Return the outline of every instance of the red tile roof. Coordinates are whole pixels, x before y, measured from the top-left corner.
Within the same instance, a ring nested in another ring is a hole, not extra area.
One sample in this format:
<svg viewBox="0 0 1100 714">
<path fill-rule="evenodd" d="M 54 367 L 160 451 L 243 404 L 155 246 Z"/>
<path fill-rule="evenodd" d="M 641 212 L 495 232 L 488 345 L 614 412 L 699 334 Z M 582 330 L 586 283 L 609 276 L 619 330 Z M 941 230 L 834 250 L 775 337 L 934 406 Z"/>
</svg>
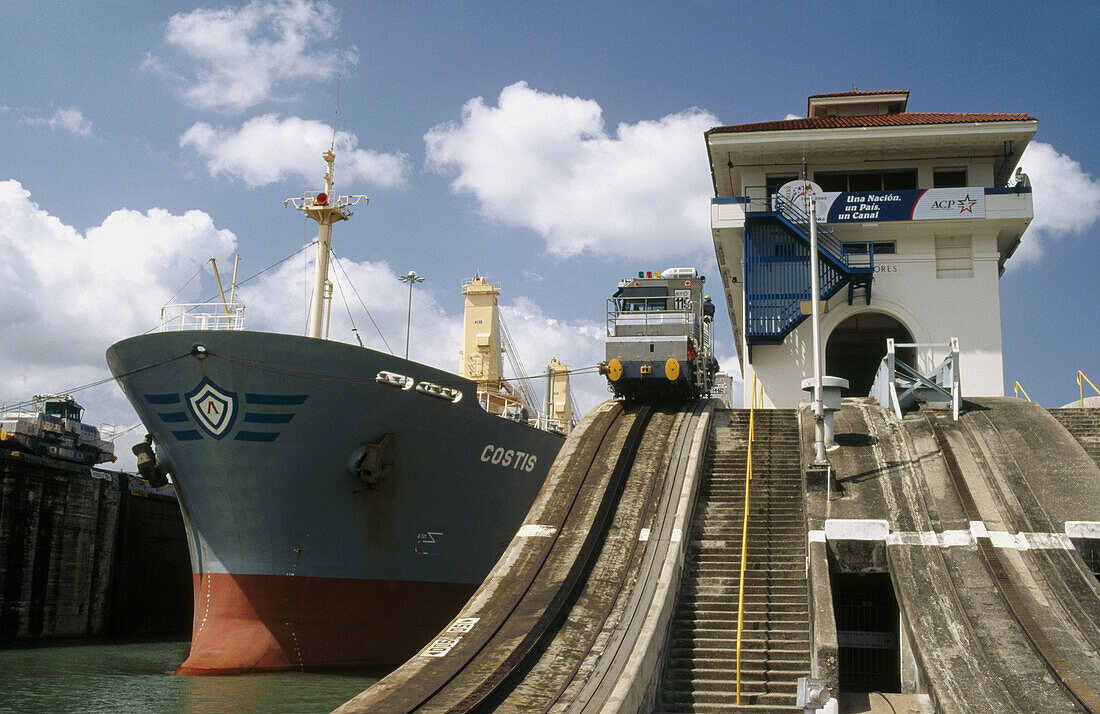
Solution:
<svg viewBox="0 0 1100 714">
<path fill-rule="evenodd" d="M 888 95 L 903 94 L 908 95 L 910 90 L 851 90 L 851 91 L 832 93 L 813 94 L 808 97 L 809 99 L 851 96 L 876 95 L 883 94 Z"/>
<path fill-rule="evenodd" d="M 804 118 L 715 127 L 707 133 L 735 133 L 813 129 L 829 129 L 946 124 L 1013 121 L 1033 121 L 1036 119 L 1024 113 L 910 113 L 858 116 L 835 116 Z"/>
</svg>

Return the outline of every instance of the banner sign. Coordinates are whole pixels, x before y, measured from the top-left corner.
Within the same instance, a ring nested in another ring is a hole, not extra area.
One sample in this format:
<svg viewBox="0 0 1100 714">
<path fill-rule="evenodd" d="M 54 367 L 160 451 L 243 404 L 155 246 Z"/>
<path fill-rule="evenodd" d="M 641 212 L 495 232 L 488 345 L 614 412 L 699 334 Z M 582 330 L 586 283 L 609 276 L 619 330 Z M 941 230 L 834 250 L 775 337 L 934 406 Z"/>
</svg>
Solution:
<svg viewBox="0 0 1100 714">
<path fill-rule="evenodd" d="M 956 188 L 834 193 L 830 192 L 825 194 L 828 205 L 826 223 L 870 221 L 893 221 L 985 218 L 984 188 Z"/>
<path fill-rule="evenodd" d="M 802 209 L 806 198 L 813 197 L 816 201 L 816 214 L 827 223 L 964 219 L 985 218 L 984 187 L 975 187 L 857 192 L 825 192 L 812 182 L 793 181 L 779 189 L 778 193 Z"/>
</svg>

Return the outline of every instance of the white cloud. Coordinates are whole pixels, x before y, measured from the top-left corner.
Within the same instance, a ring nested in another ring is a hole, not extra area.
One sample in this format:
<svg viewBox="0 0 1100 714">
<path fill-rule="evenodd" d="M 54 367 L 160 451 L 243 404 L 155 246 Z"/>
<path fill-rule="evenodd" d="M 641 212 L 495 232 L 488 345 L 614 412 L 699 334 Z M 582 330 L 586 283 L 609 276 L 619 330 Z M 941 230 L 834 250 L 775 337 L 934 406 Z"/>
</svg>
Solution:
<svg viewBox="0 0 1100 714">
<path fill-rule="evenodd" d="M 208 215 L 196 209 L 177 216 L 157 207 L 144 213 L 125 209 L 117 210 L 83 235 L 37 206 L 17 180 L 0 181 L 0 251 L 5 257 L 0 266 L 0 401 L 10 403 L 26 400 L 34 394 L 56 392 L 93 382 L 109 375 L 103 353 L 112 342 L 155 327 L 161 306 L 166 303 L 185 275 L 191 275 L 209 256 L 229 256 L 237 243 L 232 232 L 217 229 Z M 109 422 L 128 426 L 138 421 L 119 390 L 111 384 L 75 395 L 88 410 L 89 423 Z M 136 429 L 129 443 L 117 445 L 116 454 L 129 455 L 128 447 L 145 433 Z M 196 283 L 182 298 L 197 299 L 199 287 Z"/>
<path fill-rule="evenodd" d="M 17 180 L 0 181 L 0 250 L 6 256 L 0 267 L 0 305 L 4 306 L 5 318 L 0 324 L 0 359 L 8 363 L 1 372 L 8 380 L 19 374 L 21 365 L 87 365 L 103 369 L 103 351 L 109 342 L 154 326 L 161 305 L 165 304 L 181 275 L 189 275 L 209 257 L 230 255 L 236 242 L 232 232 L 216 229 L 208 215 L 196 209 L 177 216 L 157 207 L 145 213 L 124 209 L 115 210 L 101 224 L 82 235 L 38 207 Z"/>
<path fill-rule="evenodd" d="M 1008 265 L 1013 267 L 1038 260 L 1043 254 L 1044 246 L 1051 241 L 1074 235 L 1080 235 L 1094 226 L 1100 218 L 1100 182 L 1083 170 L 1080 163 L 1043 142 L 1031 142 L 1024 153 L 1019 164 L 1032 182 L 1034 218 L 1019 248 Z"/>
<path fill-rule="evenodd" d="M 81 111 L 73 107 L 56 109 L 52 115 L 47 117 L 34 110 L 3 106 L 0 110 L 4 112 L 15 111 L 24 124 L 35 126 L 47 126 L 53 128 L 59 128 L 81 137 L 90 137 L 93 133 L 93 124 L 85 118 Z"/>
<path fill-rule="evenodd" d="M 293 117 L 280 118 L 276 113 L 248 119 L 238 130 L 216 128 L 204 122 L 194 124 L 180 138 L 181 147 L 193 149 L 204 160 L 211 176 L 224 175 L 242 180 L 251 187 L 273 183 L 292 175 L 316 181 L 321 172 L 320 154 L 333 142 L 332 127 L 321 122 Z M 358 148 L 358 137 L 347 132 L 339 131 L 335 135 L 336 180 L 362 179 L 380 186 L 404 185 L 409 169 L 408 157 L 402 153 L 384 153 Z"/>
<path fill-rule="evenodd" d="M 165 40 L 197 63 L 184 91 L 185 97 L 193 106 L 241 111 L 271 98 L 280 82 L 305 81 L 315 82 L 331 78 L 345 66 L 357 62 L 355 50 L 343 52 L 317 49 L 316 45 L 332 39 L 339 24 L 335 8 L 329 3 L 304 0 L 282 0 L 275 2 L 251 2 L 242 8 L 200 9 L 174 15 L 168 21 Z M 150 54 L 143 65 L 154 71 L 165 71 L 166 63 Z"/>
<path fill-rule="evenodd" d="M 441 173 L 453 175 L 453 190 L 474 194 L 485 217 L 503 224 L 533 230 L 544 238 L 549 252 L 566 257 L 584 251 L 617 256 L 644 254 L 655 257 L 710 251 L 708 202 L 711 194 L 702 132 L 719 123 L 713 115 L 695 108 L 655 120 L 619 125 L 613 137 L 605 130 L 600 106 L 595 101 L 540 92 L 520 82 L 503 89 L 495 108 L 478 96 L 464 104 L 461 121 L 437 125 L 425 135 L 428 165 Z"/>
<path fill-rule="evenodd" d="M 797 114 L 791 113 L 789 113 L 785 115 L 784 120 L 790 120 L 800 119 L 805 118 Z"/>
<path fill-rule="evenodd" d="M 88 137 L 92 135 L 92 124 L 83 116 L 82 112 L 74 108 L 57 109 L 52 117 L 47 122 L 48 125 L 55 128 L 61 128 L 76 135 L 84 137 Z"/>
</svg>

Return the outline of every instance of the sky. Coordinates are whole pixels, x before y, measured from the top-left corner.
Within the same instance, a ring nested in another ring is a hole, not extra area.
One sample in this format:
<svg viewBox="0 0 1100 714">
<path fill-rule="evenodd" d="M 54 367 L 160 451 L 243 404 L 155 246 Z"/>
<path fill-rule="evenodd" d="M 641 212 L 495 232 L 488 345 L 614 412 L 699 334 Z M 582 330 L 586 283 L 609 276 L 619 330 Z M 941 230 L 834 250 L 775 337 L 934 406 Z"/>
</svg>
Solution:
<svg viewBox="0 0 1100 714">
<path fill-rule="evenodd" d="M 333 231 L 337 275 L 331 338 L 403 354 L 409 292 L 395 277 L 413 269 L 426 279 L 413 292 L 410 357 L 435 366 L 457 370 L 462 307 L 460 281 L 479 273 L 501 283 L 503 316 L 526 371 L 536 373 L 553 356 L 580 370 L 602 360 L 606 299 L 620 278 L 642 271 L 692 265 L 718 280 L 709 227 L 710 181 L 703 132 L 712 126 L 804 116 L 807 94 L 864 89 L 910 89 L 910 112 L 1025 112 L 1038 119 L 1038 133 L 1021 162 L 1033 181 L 1035 219 L 1000 283 L 1006 394 L 1018 379 L 1034 400 L 1052 408 L 1078 398 L 1077 369 L 1099 384 L 1100 145 L 1097 141 L 1100 6 L 1092 3 L 861 3 L 609 2 L 337 2 L 281 0 L 244 3 L 0 3 L 0 251 L 0 403 L 87 385 L 109 377 L 103 352 L 118 339 L 156 329 L 164 303 L 204 301 L 217 294 L 209 257 L 227 280 L 237 253 L 247 329 L 303 333 L 316 227 L 282 201 L 323 188 L 321 151 L 335 145 L 337 192 L 371 197 Z M 123 466 L 142 430 L 117 385 L 109 382 L 76 393 L 90 422 L 135 428 L 115 445 Z M 600 377 L 578 376 L 573 384 L 582 414 L 608 395 Z M 718 319 L 716 353 L 727 367 L 737 364 L 729 321 Z M 710 288 L 723 314 L 722 289 Z"/>
</svg>

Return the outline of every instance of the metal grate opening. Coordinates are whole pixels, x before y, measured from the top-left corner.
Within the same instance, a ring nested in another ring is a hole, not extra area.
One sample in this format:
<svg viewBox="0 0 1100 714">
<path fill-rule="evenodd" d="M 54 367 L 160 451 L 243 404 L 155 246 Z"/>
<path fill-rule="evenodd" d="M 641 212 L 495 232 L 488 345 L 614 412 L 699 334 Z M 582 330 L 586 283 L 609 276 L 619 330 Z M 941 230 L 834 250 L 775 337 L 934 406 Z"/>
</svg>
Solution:
<svg viewBox="0 0 1100 714">
<path fill-rule="evenodd" d="M 854 574 L 848 573 L 833 573 L 831 577 L 834 609 L 838 638 L 839 683 L 842 690 L 857 691 L 901 692 L 899 610 L 889 573 Z"/>
<path fill-rule="evenodd" d="M 1100 547 L 1097 547 L 1098 544 L 1094 542 L 1091 547 L 1085 549 L 1081 549 L 1081 555 L 1087 566 L 1095 577 L 1100 581 Z"/>
</svg>

